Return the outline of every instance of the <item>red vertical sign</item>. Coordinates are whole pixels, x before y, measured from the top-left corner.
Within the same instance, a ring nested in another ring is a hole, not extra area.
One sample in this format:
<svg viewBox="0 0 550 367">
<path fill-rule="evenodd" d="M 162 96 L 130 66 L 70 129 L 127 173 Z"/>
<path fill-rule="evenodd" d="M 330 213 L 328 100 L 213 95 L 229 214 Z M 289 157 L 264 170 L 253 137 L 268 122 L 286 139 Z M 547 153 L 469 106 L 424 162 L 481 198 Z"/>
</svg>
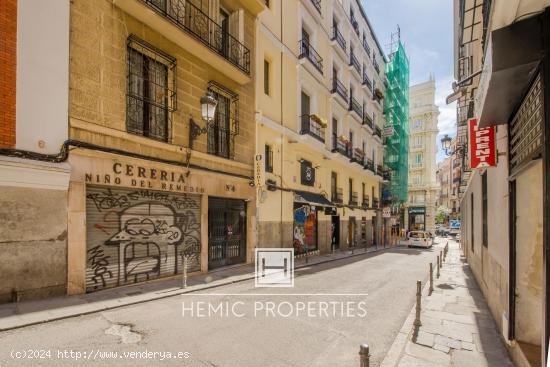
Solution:
<svg viewBox="0 0 550 367">
<path fill-rule="evenodd" d="M 495 131 L 495 127 L 493 126 L 483 128 L 479 128 L 477 119 L 469 119 L 470 160 L 471 168 L 474 169 L 480 167 L 496 166 L 496 154 Z"/>
</svg>

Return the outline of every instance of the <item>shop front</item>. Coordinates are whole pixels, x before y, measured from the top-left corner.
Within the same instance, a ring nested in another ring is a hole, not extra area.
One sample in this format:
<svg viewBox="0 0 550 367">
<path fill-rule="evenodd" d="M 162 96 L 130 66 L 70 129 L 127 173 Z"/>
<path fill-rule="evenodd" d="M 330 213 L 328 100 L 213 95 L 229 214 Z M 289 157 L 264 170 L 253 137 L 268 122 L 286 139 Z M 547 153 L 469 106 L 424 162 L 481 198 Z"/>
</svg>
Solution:
<svg viewBox="0 0 550 367">
<path fill-rule="evenodd" d="M 247 232 L 252 228 L 255 213 L 254 188 L 249 186 L 249 180 L 233 176 L 129 157 L 91 151 L 80 151 L 70 154 L 69 162 L 73 168 L 69 189 L 68 262 L 68 290 L 70 294 L 89 292 L 182 274 L 185 262 L 188 273 L 204 271 L 220 266 L 253 261 L 253 237 Z"/>
<path fill-rule="evenodd" d="M 332 207 L 332 203 L 323 196 L 319 194 L 303 191 L 294 191 L 293 216 L 293 245 L 296 255 L 319 250 L 319 238 L 320 234 L 324 235 L 325 231 L 320 229 L 320 217 L 325 215 L 325 210 Z"/>
<path fill-rule="evenodd" d="M 410 207 L 409 210 L 409 230 L 412 231 L 421 231 L 425 230 L 425 220 L 426 208 L 424 207 Z"/>
</svg>

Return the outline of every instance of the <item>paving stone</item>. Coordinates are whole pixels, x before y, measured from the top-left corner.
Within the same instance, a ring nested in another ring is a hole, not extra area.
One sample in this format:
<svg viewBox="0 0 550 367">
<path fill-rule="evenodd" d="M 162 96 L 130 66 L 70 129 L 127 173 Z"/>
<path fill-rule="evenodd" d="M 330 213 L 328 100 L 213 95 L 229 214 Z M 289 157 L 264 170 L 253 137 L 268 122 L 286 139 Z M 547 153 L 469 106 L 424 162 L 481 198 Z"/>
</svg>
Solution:
<svg viewBox="0 0 550 367">
<path fill-rule="evenodd" d="M 422 331 L 419 331 L 415 342 L 417 344 L 432 347 L 434 343 L 434 339 L 435 335 L 433 334 Z"/>
<path fill-rule="evenodd" d="M 439 366 L 446 366 L 450 365 L 450 355 L 442 351 L 437 350 L 423 346 L 411 343 L 409 343 L 405 349 L 405 353 L 420 359 L 433 363 L 437 364 Z"/>
<path fill-rule="evenodd" d="M 401 359 L 398 364 L 397 367 L 437 367 L 441 366 L 441 365 L 423 360 L 409 355 L 404 355 Z"/>
<path fill-rule="evenodd" d="M 450 349 L 449 347 L 445 345 L 435 344 L 434 343 L 433 349 L 441 351 L 445 353 L 449 353 Z"/>
<path fill-rule="evenodd" d="M 475 350 L 475 346 L 474 343 L 466 342 L 462 341 L 461 344 L 461 348 L 466 350 L 473 351 Z"/>
</svg>

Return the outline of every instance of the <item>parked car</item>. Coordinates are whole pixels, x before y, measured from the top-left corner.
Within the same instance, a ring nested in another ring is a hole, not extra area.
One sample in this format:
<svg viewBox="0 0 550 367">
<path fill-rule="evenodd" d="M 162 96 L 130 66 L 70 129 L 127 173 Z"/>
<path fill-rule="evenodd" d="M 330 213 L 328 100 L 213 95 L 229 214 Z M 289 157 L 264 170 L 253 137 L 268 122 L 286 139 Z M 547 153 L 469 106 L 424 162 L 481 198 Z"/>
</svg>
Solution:
<svg viewBox="0 0 550 367">
<path fill-rule="evenodd" d="M 407 243 L 408 247 L 423 247 L 428 248 L 432 246 L 434 242 L 433 236 L 431 233 L 424 231 L 410 231 L 407 238 Z"/>
<path fill-rule="evenodd" d="M 451 220 L 450 223 L 450 228 L 449 235 L 454 238 L 460 233 L 460 230 L 461 224 L 460 220 Z"/>
</svg>

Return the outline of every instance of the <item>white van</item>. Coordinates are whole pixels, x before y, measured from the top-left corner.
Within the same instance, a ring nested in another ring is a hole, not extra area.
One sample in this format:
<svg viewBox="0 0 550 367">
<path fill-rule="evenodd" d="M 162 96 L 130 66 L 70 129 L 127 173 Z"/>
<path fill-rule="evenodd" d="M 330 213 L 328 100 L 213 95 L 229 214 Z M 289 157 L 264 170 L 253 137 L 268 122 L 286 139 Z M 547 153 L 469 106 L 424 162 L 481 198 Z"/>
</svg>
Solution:
<svg viewBox="0 0 550 367">
<path fill-rule="evenodd" d="M 434 241 L 433 242 L 433 237 L 430 233 L 423 231 L 411 231 L 408 235 L 408 247 L 423 247 L 428 248 L 432 246 Z"/>
</svg>

